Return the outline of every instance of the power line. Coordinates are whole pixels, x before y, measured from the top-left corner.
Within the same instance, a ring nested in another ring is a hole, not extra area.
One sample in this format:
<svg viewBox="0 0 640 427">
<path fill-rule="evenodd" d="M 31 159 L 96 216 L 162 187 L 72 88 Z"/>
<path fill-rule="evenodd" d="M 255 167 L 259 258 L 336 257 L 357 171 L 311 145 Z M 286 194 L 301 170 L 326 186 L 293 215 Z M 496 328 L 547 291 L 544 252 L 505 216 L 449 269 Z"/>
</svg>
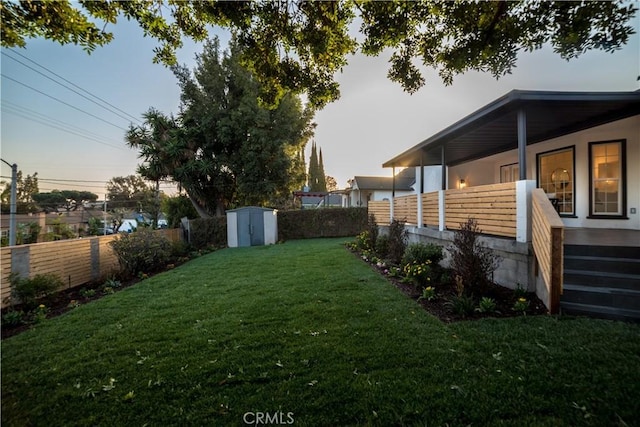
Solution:
<svg viewBox="0 0 640 427">
<path fill-rule="evenodd" d="M 35 72 L 59 85 L 73 92 L 96 105 L 112 113 L 125 120 L 130 121 L 130 119 L 112 109 L 108 108 L 101 104 L 91 99 L 85 95 L 74 89 L 64 84 L 59 82 L 53 78 L 41 72 L 19 60 L 9 55 L 5 51 L 5 56 L 19 63 L 25 67 L 30 69 Z"/>
<path fill-rule="evenodd" d="M 125 149 L 120 146 L 115 146 L 107 143 L 101 135 L 95 133 L 68 123 L 61 121 L 50 116 L 45 115 L 3 99 L 2 102 L 2 109 L 8 113 L 20 116 L 26 119 L 70 133 L 85 138 L 93 140 L 96 142 L 116 148 L 121 149 Z M 109 140 L 116 142 L 116 140 L 110 138 Z M 50 123 L 43 122 L 39 120 L 44 120 Z M 62 126 L 66 129 L 61 128 L 57 126 Z M 33 117 L 34 115 L 41 117 Z"/>
<path fill-rule="evenodd" d="M 56 101 L 76 110 L 117 128 L 121 130 L 126 132 L 127 130 L 111 122 L 101 118 L 91 113 L 89 113 L 83 110 L 68 103 L 46 93 L 34 88 L 33 87 L 19 81 L 2 73 L 0 73 L 1 76 L 23 86 Z"/>
<path fill-rule="evenodd" d="M 2 99 L 1 102 L 11 108 L 16 109 L 23 113 L 28 114 L 39 116 L 44 120 L 47 120 L 60 125 L 68 127 L 71 129 L 91 135 L 97 138 L 102 138 L 110 140 L 114 142 L 119 142 L 112 138 L 105 138 L 101 135 L 96 133 L 79 127 L 69 123 L 64 122 L 53 117 L 39 112 L 18 104 L 6 99 Z"/>
<path fill-rule="evenodd" d="M 79 133 L 69 130 L 60 127 L 49 123 L 44 122 L 35 118 L 31 117 L 21 113 L 5 109 L 5 112 L 11 114 L 21 117 L 25 119 L 33 121 L 37 123 L 57 129 L 80 137 L 91 140 L 97 143 L 118 149 L 125 150 L 125 148 L 109 144 L 101 141 L 89 136 L 83 135 Z"/>
<path fill-rule="evenodd" d="M 83 88 L 68 80 L 44 66 L 29 58 L 12 48 L 7 48 L 15 54 L 38 66 L 59 78 L 67 83 L 68 83 L 80 90 L 109 106 L 131 118 L 139 123 L 143 123 L 139 119 L 115 106 L 107 101 Z"/>
</svg>

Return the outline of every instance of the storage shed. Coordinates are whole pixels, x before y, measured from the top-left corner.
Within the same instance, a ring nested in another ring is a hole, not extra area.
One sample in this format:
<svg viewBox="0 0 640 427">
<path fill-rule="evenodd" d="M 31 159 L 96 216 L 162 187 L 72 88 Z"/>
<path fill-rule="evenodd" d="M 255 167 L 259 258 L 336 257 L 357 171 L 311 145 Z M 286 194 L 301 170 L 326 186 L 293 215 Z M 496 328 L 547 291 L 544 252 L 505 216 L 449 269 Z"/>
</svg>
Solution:
<svg viewBox="0 0 640 427">
<path fill-rule="evenodd" d="M 228 247 L 235 247 L 258 246 L 262 245 L 275 244 L 278 238 L 277 221 L 277 210 L 259 207 L 250 206 L 226 211 L 227 223 Z"/>
</svg>

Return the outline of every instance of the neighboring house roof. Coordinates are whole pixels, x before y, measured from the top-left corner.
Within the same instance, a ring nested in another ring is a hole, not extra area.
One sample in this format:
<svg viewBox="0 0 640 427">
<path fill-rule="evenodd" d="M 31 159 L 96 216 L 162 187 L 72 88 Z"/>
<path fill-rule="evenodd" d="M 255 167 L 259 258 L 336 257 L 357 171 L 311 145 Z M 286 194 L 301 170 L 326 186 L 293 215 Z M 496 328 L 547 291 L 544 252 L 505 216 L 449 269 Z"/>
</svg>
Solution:
<svg viewBox="0 0 640 427">
<path fill-rule="evenodd" d="M 394 187 L 394 181 L 393 177 L 360 176 L 355 176 L 352 185 L 353 189 L 365 190 L 376 191 L 374 190 L 385 191 L 391 191 Z M 415 168 L 407 168 L 398 173 L 395 178 L 395 191 L 412 191 L 412 186 L 415 182 Z"/>
<path fill-rule="evenodd" d="M 446 164 L 452 166 L 517 148 L 518 113 L 522 111 L 526 120 L 526 139 L 528 145 L 640 114 L 640 91 L 630 92 L 559 92 L 514 90 L 395 157 L 384 163 L 383 167 L 442 165 L 442 147 L 445 146 L 444 155 Z"/>
</svg>

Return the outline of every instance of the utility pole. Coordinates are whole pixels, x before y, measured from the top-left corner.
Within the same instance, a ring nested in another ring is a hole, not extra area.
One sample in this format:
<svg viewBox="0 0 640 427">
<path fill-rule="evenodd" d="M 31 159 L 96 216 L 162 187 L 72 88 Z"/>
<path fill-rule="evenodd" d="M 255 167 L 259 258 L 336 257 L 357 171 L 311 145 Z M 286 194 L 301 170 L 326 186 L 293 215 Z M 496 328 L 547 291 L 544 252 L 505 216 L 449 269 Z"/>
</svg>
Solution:
<svg viewBox="0 0 640 427">
<path fill-rule="evenodd" d="M 11 167 L 12 171 L 11 191 L 10 196 L 10 215 L 9 238 L 9 246 L 15 246 L 16 242 L 16 232 L 17 228 L 16 223 L 17 201 L 17 172 L 18 168 L 17 164 L 11 164 L 3 159 L 0 160 Z"/>
<path fill-rule="evenodd" d="M 107 195 L 105 194 L 104 202 L 103 207 L 103 235 L 107 235 Z"/>
</svg>

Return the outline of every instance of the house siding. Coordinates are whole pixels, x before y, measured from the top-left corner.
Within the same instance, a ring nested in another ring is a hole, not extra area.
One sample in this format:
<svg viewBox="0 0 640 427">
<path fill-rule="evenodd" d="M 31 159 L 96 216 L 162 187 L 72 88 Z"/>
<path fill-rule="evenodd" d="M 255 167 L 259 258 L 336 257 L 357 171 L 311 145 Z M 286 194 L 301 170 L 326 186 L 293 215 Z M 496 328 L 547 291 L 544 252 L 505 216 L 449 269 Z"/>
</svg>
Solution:
<svg viewBox="0 0 640 427">
<path fill-rule="evenodd" d="M 568 227 L 629 229 L 640 229 L 640 115 L 628 118 L 531 145 L 527 147 L 527 178 L 535 180 L 537 176 L 537 154 L 573 146 L 575 150 L 575 218 L 562 217 L 564 225 Z M 617 140 L 626 139 L 627 187 L 627 219 L 589 219 L 589 161 L 588 146 L 590 142 Z M 462 178 L 472 186 L 500 182 L 500 166 L 517 162 L 519 157 L 516 149 L 475 161 L 466 163 L 449 168 L 449 188 L 456 188 L 458 180 Z M 635 208 L 635 213 L 630 212 Z"/>
</svg>

